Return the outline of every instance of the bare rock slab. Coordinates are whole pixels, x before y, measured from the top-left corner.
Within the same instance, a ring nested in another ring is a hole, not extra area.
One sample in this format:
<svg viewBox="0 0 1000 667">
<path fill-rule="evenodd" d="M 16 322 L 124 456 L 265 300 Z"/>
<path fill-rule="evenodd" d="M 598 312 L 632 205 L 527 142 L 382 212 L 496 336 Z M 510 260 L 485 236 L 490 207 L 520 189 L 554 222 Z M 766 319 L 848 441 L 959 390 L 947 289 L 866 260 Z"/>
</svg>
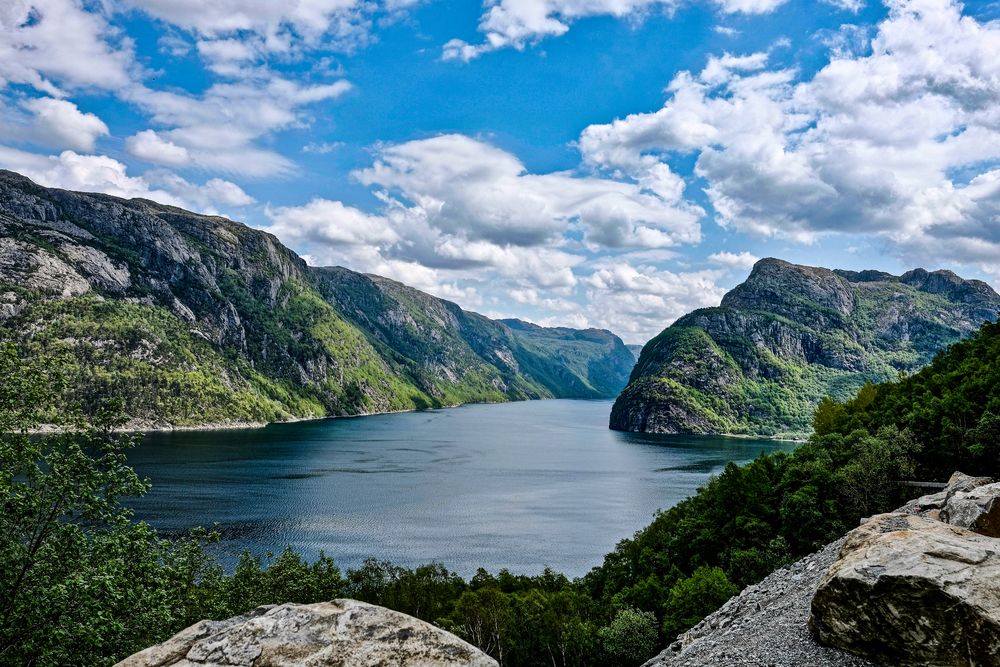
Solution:
<svg viewBox="0 0 1000 667">
<path fill-rule="evenodd" d="M 902 513 L 879 514 L 849 533 L 837 559 L 823 575 L 812 601 L 809 625 L 819 642 L 855 653 L 882 664 L 900 666 L 933 665 L 939 667 L 1000 667 L 1000 540 L 920 516 Z"/>
<path fill-rule="evenodd" d="M 410 616 L 381 607 L 347 599 L 339 599 L 331 602 L 260 607 L 245 615 L 222 621 L 201 621 L 162 643 L 144 650 L 118 663 L 115 667 L 375 667 L 497 667 L 497 662 L 470 644 L 447 632 Z"/>
</svg>

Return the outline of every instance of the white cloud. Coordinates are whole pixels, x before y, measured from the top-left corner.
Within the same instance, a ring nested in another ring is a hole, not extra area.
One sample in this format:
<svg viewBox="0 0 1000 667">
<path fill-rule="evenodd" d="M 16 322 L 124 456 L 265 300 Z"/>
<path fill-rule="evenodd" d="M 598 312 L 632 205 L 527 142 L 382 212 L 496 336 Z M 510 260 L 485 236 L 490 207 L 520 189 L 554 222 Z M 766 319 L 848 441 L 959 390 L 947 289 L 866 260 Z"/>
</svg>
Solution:
<svg viewBox="0 0 1000 667">
<path fill-rule="evenodd" d="M 596 246 L 622 247 L 635 246 L 667 246 L 698 241 L 701 235 L 698 220 L 702 211 L 681 201 L 678 187 L 666 192 L 611 179 L 574 176 L 568 173 L 530 174 L 515 156 L 483 142 L 461 135 L 445 135 L 382 148 L 374 165 L 356 173 L 363 184 L 384 188 L 419 210 L 422 217 L 435 229 L 474 241 L 484 241 L 499 245 L 530 246 L 557 241 L 571 225 L 582 229 L 585 241 Z"/>
<path fill-rule="evenodd" d="M 337 201 L 317 198 L 300 207 L 281 207 L 268 210 L 267 214 L 272 223 L 269 231 L 288 241 L 300 243 L 306 241 L 317 244 L 344 245 L 364 245 L 387 244 L 397 241 L 399 237 L 391 228 L 387 219 L 381 216 L 371 215 Z"/>
<path fill-rule="evenodd" d="M 709 261 L 720 266 L 731 269 L 747 269 L 752 267 L 760 258 L 746 251 L 735 253 L 724 251 L 711 254 L 707 257 Z"/>
<path fill-rule="evenodd" d="M 112 30 L 99 9 L 86 10 L 79 0 L 6 0 L 0 4 L 0 89 L 11 83 L 28 85 L 49 95 L 60 97 L 64 95 L 64 88 L 94 88 L 116 90 L 128 85 L 131 81 L 130 70 L 133 65 L 132 46 L 129 40 L 121 37 Z"/>
<path fill-rule="evenodd" d="M 351 83 L 342 80 L 326 84 L 308 85 L 267 74 L 261 78 L 244 80 L 236 83 L 215 83 L 200 96 L 138 87 L 128 92 L 128 98 L 151 115 L 152 121 L 167 129 L 142 131 L 129 139 L 128 150 L 138 157 L 165 165 L 188 164 L 208 169 L 254 177 L 288 174 L 294 170 L 294 164 L 280 153 L 256 144 L 261 138 L 301 123 L 302 108 L 313 104 L 338 98 L 351 89 Z"/>
<path fill-rule="evenodd" d="M 143 198 L 208 213 L 216 213 L 219 206 L 245 206 L 255 201 L 235 184 L 221 179 L 212 179 L 200 186 L 168 172 L 151 172 L 138 177 L 128 175 L 126 165 L 109 157 L 101 155 L 85 155 L 70 151 L 64 151 L 58 155 L 43 155 L 0 146 L 0 167 L 18 172 L 45 186 L 88 192 L 98 192 L 125 198 Z"/>
<path fill-rule="evenodd" d="M 519 49 L 548 37 L 559 36 L 568 32 L 572 23 L 580 19 L 597 16 L 610 16 L 621 19 L 640 20 L 653 11 L 671 13 L 681 5 L 681 0 L 486 0 L 487 11 L 480 17 L 479 30 L 486 37 L 482 43 L 471 44 L 459 39 L 452 39 L 444 45 L 442 56 L 445 60 L 469 61 L 485 53 L 508 47 Z M 773 11 L 788 0 L 712 0 L 711 4 L 724 14 L 761 14 Z"/>
<path fill-rule="evenodd" d="M 86 151 L 93 150 L 98 137 L 109 135 L 108 126 L 95 114 L 81 112 L 75 104 L 66 100 L 62 100 L 45 97 L 26 100 L 22 105 L 34 114 L 34 129 L 50 145 Z"/>
<path fill-rule="evenodd" d="M 189 163 L 191 159 L 187 149 L 163 138 L 153 130 L 144 130 L 126 139 L 126 149 L 131 155 L 150 162 L 174 166 L 181 166 Z"/>
<path fill-rule="evenodd" d="M 99 192 L 126 198 L 142 197 L 173 205 L 184 205 L 183 201 L 167 191 L 153 188 L 144 179 L 127 175 L 125 165 L 109 157 L 100 155 L 82 155 L 72 151 L 64 151 L 58 155 L 42 155 L 0 146 L 0 166 L 20 173 L 45 186 L 90 192 Z"/>
<path fill-rule="evenodd" d="M 586 312 L 590 325 L 613 330 L 629 342 L 645 342 L 681 316 L 697 308 L 718 305 L 725 291 L 716 284 L 721 274 L 717 271 L 673 272 L 642 264 L 634 265 L 621 257 L 603 262 L 595 262 L 596 269 L 586 280 L 588 305 Z"/>
<path fill-rule="evenodd" d="M 611 169 L 628 169 L 639 180 L 671 154 L 693 152 L 697 157 L 695 173 L 707 183 L 706 190 L 720 224 L 740 230 L 810 242 L 827 233 L 872 233 L 892 241 L 898 254 L 925 252 L 934 260 L 971 261 L 999 238 L 993 171 L 1000 154 L 1000 24 L 977 22 L 949 0 L 889 0 L 889 17 L 879 25 L 866 50 L 834 48 L 830 62 L 811 78 L 802 79 L 796 71 L 770 68 L 762 53 L 736 60 L 731 56 L 712 59 L 700 74 L 679 73 L 669 87 L 669 98 L 662 109 L 587 128 L 580 138 L 580 149 L 591 163 Z"/>
</svg>

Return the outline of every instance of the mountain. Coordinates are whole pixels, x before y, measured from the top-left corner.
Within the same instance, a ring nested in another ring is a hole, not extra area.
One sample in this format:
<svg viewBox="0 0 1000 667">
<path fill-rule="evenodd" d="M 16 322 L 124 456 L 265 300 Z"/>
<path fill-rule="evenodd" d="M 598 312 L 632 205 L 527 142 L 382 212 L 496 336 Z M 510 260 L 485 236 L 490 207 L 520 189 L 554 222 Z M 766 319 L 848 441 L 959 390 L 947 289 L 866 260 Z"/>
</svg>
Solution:
<svg viewBox="0 0 1000 667">
<path fill-rule="evenodd" d="M 560 397 L 611 397 L 624 385 L 632 363 L 630 351 L 611 333 L 504 324 L 390 280 L 343 269 L 311 267 L 271 235 L 221 217 L 200 215 L 154 202 L 44 188 L 13 172 L 0 171 L 0 342 L 14 343 L 21 355 L 56 365 L 68 401 L 92 413 L 105 398 L 121 398 L 135 425 L 187 425 L 273 421 L 299 417 L 361 414 L 474 402 Z"/>
<path fill-rule="evenodd" d="M 678 320 L 645 345 L 627 386 L 615 402 L 610 419 L 611 429 L 644 432 L 672 433 L 676 432 L 774 435 L 803 434 L 809 432 L 813 410 L 824 396 L 843 401 L 866 383 L 889 380 L 924 367 L 939 351 L 998 315 L 1000 297 L 990 286 L 978 280 L 964 280 L 951 272 L 916 269 L 899 276 L 877 271 L 851 272 L 795 265 L 776 259 L 759 260 L 747 280 L 725 295 L 719 307 L 696 310 Z"/>
</svg>

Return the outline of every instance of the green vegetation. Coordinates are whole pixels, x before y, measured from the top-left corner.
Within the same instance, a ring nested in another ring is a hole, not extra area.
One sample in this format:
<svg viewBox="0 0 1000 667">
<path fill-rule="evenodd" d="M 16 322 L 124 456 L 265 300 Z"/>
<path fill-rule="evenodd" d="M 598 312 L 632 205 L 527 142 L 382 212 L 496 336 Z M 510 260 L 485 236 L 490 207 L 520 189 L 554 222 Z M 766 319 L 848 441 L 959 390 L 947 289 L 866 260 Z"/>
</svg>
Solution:
<svg viewBox="0 0 1000 667">
<path fill-rule="evenodd" d="M 983 321 L 996 319 L 1000 298 L 989 286 L 977 281 L 965 281 L 948 272 L 914 271 L 899 277 L 886 274 L 866 275 L 793 265 L 768 258 L 759 262 L 747 280 L 725 296 L 720 307 L 702 309 L 684 316 L 644 346 L 628 385 L 612 409 L 611 428 L 634 431 L 748 434 L 805 437 L 810 431 L 810 414 L 824 397 L 845 401 L 866 384 L 893 380 L 902 372 L 914 372 L 929 362 L 936 352 L 975 330 Z"/>
<path fill-rule="evenodd" d="M 100 400 L 118 397 L 132 426 L 187 426 L 211 423 L 260 422 L 299 417 L 338 416 L 532 398 L 613 396 L 622 386 L 633 360 L 621 341 L 608 332 L 535 328 L 525 333 L 393 281 L 340 268 L 312 268 L 270 235 L 223 218 L 203 216 L 145 201 L 45 189 L 12 172 L 0 171 L 0 238 L 7 254 L 0 272 L 0 339 L 64 367 L 65 391 L 50 407 L 77 400 L 86 414 Z"/>
<path fill-rule="evenodd" d="M 65 383 L 64 366 L 51 367 L 7 344 L 0 352 L 0 497 L 0 665 L 109 664 L 200 619 L 228 617 L 268 602 L 308 602 L 347 596 L 390 607 L 451 629 L 508 665 L 630 665 L 648 656 L 744 586 L 756 582 L 777 567 L 810 552 L 856 525 L 859 517 L 895 507 L 910 493 L 893 482 L 914 475 L 942 477 L 958 467 L 971 474 L 1000 475 L 997 434 L 1000 387 L 1000 325 L 987 324 L 977 334 L 942 353 L 924 370 L 891 383 L 867 386 L 845 404 L 826 400 L 815 414 L 815 436 L 793 453 L 762 456 L 744 467 L 731 465 L 688 500 L 664 512 L 631 539 L 623 540 L 599 567 L 575 582 L 549 570 L 532 577 L 480 571 L 467 582 L 437 563 L 410 569 L 372 560 L 343 574 L 327 556 L 308 564 L 291 550 L 264 560 L 245 553 L 232 574 L 225 574 L 203 548 L 212 535 L 201 530 L 177 541 L 163 540 L 119 505 L 118 497 L 143 493 L 146 487 L 125 463 L 124 452 L 136 438 L 107 430 L 116 424 L 114 406 L 100 405 L 89 424 L 65 418 L 66 432 L 30 436 L 26 431 L 40 423 L 39 411 Z"/>
</svg>

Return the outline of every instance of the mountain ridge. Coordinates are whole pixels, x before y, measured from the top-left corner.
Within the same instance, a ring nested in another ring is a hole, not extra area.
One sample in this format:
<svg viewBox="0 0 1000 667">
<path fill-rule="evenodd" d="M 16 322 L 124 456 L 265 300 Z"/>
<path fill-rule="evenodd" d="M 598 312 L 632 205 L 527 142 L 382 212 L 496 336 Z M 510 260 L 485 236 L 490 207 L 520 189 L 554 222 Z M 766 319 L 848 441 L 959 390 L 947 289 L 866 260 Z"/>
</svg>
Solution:
<svg viewBox="0 0 1000 667">
<path fill-rule="evenodd" d="M 265 422 L 294 418 L 364 414 L 482 402 L 558 397 L 612 397 L 628 377 L 621 360 L 632 356 L 620 339 L 608 332 L 604 341 L 583 346 L 599 387 L 578 367 L 571 369 L 555 355 L 505 325 L 389 279 L 334 267 L 312 267 L 272 235 L 220 216 L 206 216 L 145 200 L 45 188 L 14 172 L 0 171 L 0 341 L 16 345 L 21 354 L 59 359 L 69 401 L 92 413 L 107 396 L 121 398 L 131 419 L 144 425 L 184 425 Z M 574 335 L 554 330 L 548 334 L 553 340 Z M 607 374 L 619 384 L 602 382 Z"/>
<path fill-rule="evenodd" d="M 976 329 L 982 321 L 995 319 L 1000 306 L 1000 296 L 983 281 L 961 279 L 952 272 L 915 269 L 899 276 L 877 271 L 854 272 L 796 265 L 772 257 L 757 261 L 748 279 L 726 294 L 718 307 L 697 309 L 679 319 L 644 346 L 627 386 L 613 406 L 610 423 L 612 429 L 646 432 L 725 433 L 755 435 L 803 435 L 809 431 L 812 410 L 825 395 L 841 400 L 857 391 L 865 382 L 880 382 L 925 366 L 936 352 Z"/>
</svg>

